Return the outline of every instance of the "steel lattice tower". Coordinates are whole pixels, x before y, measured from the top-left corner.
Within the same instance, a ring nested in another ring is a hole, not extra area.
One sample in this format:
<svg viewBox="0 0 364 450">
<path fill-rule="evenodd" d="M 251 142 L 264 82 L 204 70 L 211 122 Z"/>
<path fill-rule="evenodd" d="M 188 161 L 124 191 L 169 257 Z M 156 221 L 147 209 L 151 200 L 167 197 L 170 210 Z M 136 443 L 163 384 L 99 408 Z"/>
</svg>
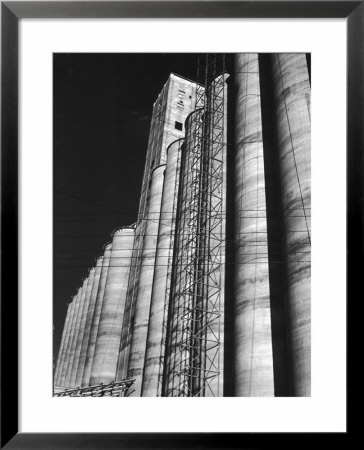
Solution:
<svg viewBox="0 0 364 450">
<path fill-rule="evenodd" d="M 223 177 L 225 83 L 223 55 L 206 55 L 204 63 L 204 79 L 197 91 L 196 108 L 186 121 L 186 141 L 182 155 L 176 238 L 175 242 L 173 284 L 170 301 L 170 315 L 165 370 L 164 396 L 221 396 L 221 381 L 222 347 L 221 342 L 222 320 L 223 236 L 223 200 L 224 196 Z"/>
</svg>

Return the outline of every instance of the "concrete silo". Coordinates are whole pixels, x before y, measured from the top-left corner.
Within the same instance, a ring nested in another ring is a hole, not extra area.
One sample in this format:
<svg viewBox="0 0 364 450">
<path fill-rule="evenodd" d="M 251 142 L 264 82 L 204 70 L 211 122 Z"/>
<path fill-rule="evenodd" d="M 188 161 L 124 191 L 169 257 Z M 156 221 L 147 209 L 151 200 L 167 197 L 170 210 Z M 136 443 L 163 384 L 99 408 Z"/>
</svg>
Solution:
<svg viewBox="0 0 364 450">
<path fill-rule="evenodd" d="M 86 318 L 85 329 L 82 340 L 80 357 L 80 361 L 78 365 L 78 371 L 81 373 L 77 376 L 79 377 L 80 386 L 82 386 L 83 376 L 84 371 L 86 366 L 86 362 L 87 352 L 89 344 L 92 322 L 95 310 L 95 307 L 97 292 L 99 286 L 100 276 L 102 264 L 103 257 L 101 256 L 97 259 L 94 273 L 92 287 L 90 295 L 90 300 Z"/>
<path fill-rule="evenodd" d="M 311 307 L 310 302 L 311 288 L 310 283 L 311 277 L 310 270 L 311 240 L 311 198 L 310 131 L 311 127 L 310 114 L 310 84 L 306 58 L 306 54 L 272 54 L 271 58 L 275 103 L 275 117 L 277 125 L 278 157 L 279 174 L 281 182 L 283 217 L 287 269 L 288 291 L 287 317 L 288 329 L 288 336 L 292 358 L 293 382 L 293 396 L 310 396 L 311 388 L 311 338 L 310 327 Z"/>
<path fill-rule="evenodd" d="M 104 297 L 100 318 L 98 333 L 96 342 L 94 358 L 91 374 L 90 384 L 108 383 L 116 379 L 117 367 L 118 360 L 122 326 L 125 307 L 127 288 L 129 276 L 135 231 L 133 227 L 124 227 L 114 233 L 112 243 L 109 267 L 105 286 Z"/>
<path fill-rule="evenodd" d="M 77 339 L 77 346 L 75 356 L 75 364 L 73 368 L 74 372 L 74 386 L 79 387 L 81 386 L 81 379 L 82 374 L 83 366 L 80 365 L 82 344 L 83 339 L 85 330 L 86 320 L 89 306 L 90 298 L 93 282 L 95 269 L 93 267 L 89 272 L 89 274 L 85 291 L 81 316 L 79 328 L 79 333 Z"/>
<path fill-rule="evenodd" d="M 101 271 L 102 267 L 103 258 L 102 256 L 97 259 L 95 269 L 93 283 L 91 292 L 90 297 L 90 301 L 87 315 L 86 319 L 85 330 L 81 347 L 80 364 L 82 367 L 81 386 L 84 386 L 83 381 L 83 377 L 86 367 L 86 363 L 87 355 L 89 344 L 92 325 L 95 310 L 96 300 L 99 284 Z"/>
<path fill-rule="evenodd" d="M 234 241 L 235 249 L 233 311 L 234 322 L 233 355 L 234 363 L 233 386 L 234 396 L 274 396 L 273 363 L 271 325 L 267 224 L 266 211 L 264 162 L 258 54 L 235 54 L 230 87 L 233 91 L 232 99 L 234 120 L 233 124 L 234 144 L 234 198 L 235 236 Z"/>
<path fill-rule="evenodd" d="M 77 387 L 76 382 L 77 369 L 79 360 L 80 346 L 83 334 L 83 330 L 81 326 L 82 319 L 85 302 L 86 293 L 87 291 L 88 277 L 84 279 L 83 283 L 80 297 L 80 301 L 77 318 L 75 326 L 75 332 L 73 346 L 73 358 L 72 365 L 70 371 L 70 382 L 69 387 Z"/>
<path fill-rule="evenodd" d="M 149 194 L 148 205 L 145 215 L 141 218 L 145 223 L 145 230 L 140 265 L 140 273 L 133 322 L 129 361 L 127 375 L 136 379 L 131 396 L 140 396 L 142 385 L 142 379 L 146 348 L 150 307 L 153 283 L 157 242 L 161 205 L 164 177 L 165 163 L 155 168 L 151 175 L 151 182 Z"/>
<path fill-rule="evenodd" d="M 68 305 L 66 317 L 64 326 L 62 334 L 61 342 L 58 355 L 54 377 L 54 385 L 59 386 L 60 378 L 60 374 L 62 370 L 63 365 L 65 356 L 66 344 L 69 334 L 69 330 L 71 318 L 72 305 L 70 302 Z"/>
<path fill-rule="evenodd" d="M 179 180 L 179 171 L 181 152 L 181 148 L 183 144 L 183 139 L 180 139 L 170 144 L 167 150 L 167 160 L 165 172 L 158 234 L 152 295 L 150 310 L 148 334 L 143 376 L 142 391 L 141 396 L 160 396 L 161 393 L 167 321 L 169 297 L 171 285 L 171 277 L 175 226 L 177 210 L 177 203 Z"/>
<path fill-rule="evenodd" d="M 81 301 L 82 293 L 82 287 L 79 287 L 77 295 L 75 299 L 75 312 L 74 317 L 73 324 L 70 337 L 70 351 L 68 363 L 65 376 L 65 384 L 64 384 L 67 388 L 71 388 L 71 377 L 73 362 L 75 354 L 75 349 L 76 341 L 78 330 L 79 317 Z"/>
<path fill-rule="evenodd" d="M 95 348 L 96 344 L 101 312 L 103 303 L 105 287 L 106 283 L 107 275 L 109 269 L 111 248 L 111 243 L 104 246 L 104 252 L 97 291 L 95 305 L 90 332 L 90 334 L 82 380 L 82 386 L 88 386 L 90 383 L 91 372 L 95 353 Z"/>
<path fill-rule="evenodd" d="M 74 322 L 75 316 L 76 296 L 74 296 L 72 301 L 71 304 L 70 316 L 67 334 L 67 338 L 66 340 L 64 352 L 64 358 L 62 366 L 59 375 L 59 380 L 58 382 L 60 386 L 64 387 L 65 385 L 65 377 L 70 356 L 71 338 Z"/>
</svg>

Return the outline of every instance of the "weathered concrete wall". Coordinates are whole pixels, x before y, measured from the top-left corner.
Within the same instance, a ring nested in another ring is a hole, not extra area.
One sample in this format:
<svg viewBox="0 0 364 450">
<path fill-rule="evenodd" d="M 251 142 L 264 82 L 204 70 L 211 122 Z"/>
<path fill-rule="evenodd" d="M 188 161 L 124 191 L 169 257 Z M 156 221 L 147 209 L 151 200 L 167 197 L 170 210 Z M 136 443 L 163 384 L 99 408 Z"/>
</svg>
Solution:
<svg viewBox="0 0 364 450">
<path fill-rule="evenodd" d="M 113 236 L 108 274 L 105 286 L 104 297 L 96 343 L 90 383 L 92 384 L 107 383 L 115 380 L 118 360 L 120 343 L 126 296 L 131 260 L 135 229 L 128 227 L 124 227 L 117 231 Z"/>
<path fill-rule="evenodd" d="M 152 174 L 147 213 L 143 218 L 146 222 L 138 290 L 135 308 L 135 313 L 133 321 L 133 331 L 130 349 L 130 355 L 128 369 L 128 376 L 136 378 L 134 386 L 134 391 L 129 394 L 132 396 L 141 396 L 142 379 L 145 356 L 149 318 L 150 306 L 152 290 L 158 231 L 159 224 L 165 165 L 162 165 L 154 169 Z"/>
<path fill-rule="evenodd" d="M 293 368 L 293 387 L 295 396 L 309 396 L 311 381 L 311 361 L 310 300 L 311 290 L 310 286 L 311 212 L 310 138 L 310 83 L 305 54 L 273 54 L 272 59 L 272 68 L 274 80 L 280 175 L 282 186 L 282 200 L 284 211 L 285 235 L 285 242 L 287 251 L 289 336 L 291 345 Z"/>
<path fill-rule="evenodd" d="M 82 386 L 86 386 L 90 385 L 90 380 L 92 372 L 92 368 L 95 354 L 95 350 L 101 314 L 104 297 L 107 275 L 109 269 L 111 249 L 111 242 L 105 246 L 100 275 L 99 283 L 97 291 L 95 306 L 90 333 L 89 344 L 87 350 L 85 365 L 82 381 Z"/>
<path fill-rule="evenodd" d="M 95 268 L 92 268 L 89 272 L 85 295 L 80 324 L 80 331 L 78 336 L 76 353 L 74 358 L 77 358 L 77 364 L 74 369 L 76 374 L 74 383 L 76 387 L 80 387 L 82 380 L 82 374 L 84 366 L 84 360 L 85 362 L 84 354 L 82 354 L 82 344 L 85 334 L 86 320 L 88 313 L 89 306 L 94 277 Z"/>
<path fill-rule="evenodd" d="M 68 337 L 70 324 L 71 312 L 72 308 L 71 307 L 71 303 L 69 303 L 67 308 L 67 312 L 64 326 L 62 334 L 61 342 L 59 350 L 54 376 L 54 385 L 59 386 L 60 379 L 60 375 L 62 371 L 64 361 L 66 345 Z"/>
<path fill-rule="evenodd" d="M 167 150 L 167 160 L 165 173 L 161 207 L 161 211 L 158 234 L 152 295 L 150 311 L 148 335 L 143 377 L 142 392 L 142 396 L 150 396 L 155 397 L 161 395 L 161 385 L 163 372 L 164 356 L 169 297 L 170 289 L 175 226 L 178 190 L 179 182 L 179 168 L 181 152 L 181 147 L 184 141 L 180 139 L 171 144 Z"/>
<path fill-rule="evenodd" d="M 232 82 L 235 102 L 234 107 L 235 122 L 234 127 L 235 179 L 235 239 L 236 255 L 235 259 L 234 326 L 234 374 L 233 379 L 235 396 L 274 396 L 270 300 L 265 187 L 260 92 L 258 54 L 235 54 Z"/>
<path fill-rule="evenodd" d="M 73 353 L 73 360 L 70 372 L 70 387 L 77 387 L 76 382 L 77 369 L 79 360 L 80 346 L 83 334 L 83 329 L 81 328 L 81 324 L 84 307 L 88 281 L 88 276 L 83 282 L 81 294 L 77 320 L 75 326 L 74 346 Z"/>
</svg>

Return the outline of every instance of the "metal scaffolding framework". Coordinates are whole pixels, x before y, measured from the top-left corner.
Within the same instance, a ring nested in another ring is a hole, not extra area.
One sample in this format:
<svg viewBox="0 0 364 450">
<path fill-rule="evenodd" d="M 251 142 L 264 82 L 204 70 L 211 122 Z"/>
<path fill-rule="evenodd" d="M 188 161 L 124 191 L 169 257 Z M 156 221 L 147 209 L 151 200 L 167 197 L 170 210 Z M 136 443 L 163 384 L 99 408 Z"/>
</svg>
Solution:
<svg viewBox="0 0 364 450">
<path fill-rule="evenodd" d="M 90 386 L 82 388 L 70 389 L 66 389 L 62 391 L 53 393 L 55 397 L 101 397 L 105 396 L 116 397 L 120 397 L 127 396 L 127 391 L 133 384 L 136 379 L 130 378 L 124 380 L 118 381 L 114 381 L 105 385 L 101 384 Z"/>
<path fill-rule="evenodd" d="M 164 396 L 221 396 L 221 334 L 223 242 L 223 176 L 225 81 L 224 68 L 224 55 L 205 55 L 204 63 L 199 65 L 199 73 L 203 67 L 203 82 L 197 86 L 196 110 L 187 118 L 185 147 L 182 154 L 176 237 L 175 241 L 169 318 L 163 392 Z"/>
</svg>

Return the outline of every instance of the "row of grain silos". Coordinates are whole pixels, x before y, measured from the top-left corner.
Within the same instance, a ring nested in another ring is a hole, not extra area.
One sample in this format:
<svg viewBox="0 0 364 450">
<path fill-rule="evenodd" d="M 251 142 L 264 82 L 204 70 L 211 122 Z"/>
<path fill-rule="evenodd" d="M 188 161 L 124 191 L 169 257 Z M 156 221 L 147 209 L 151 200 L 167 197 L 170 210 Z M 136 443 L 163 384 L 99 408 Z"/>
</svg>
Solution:
<svg viewBox="0 0 364 450">
<path fill-rule="evenodd" d="M 146 212 L 139 224 L 144 221 L 143 228 L 144 232 L 141 248 L 141 257 L 133 259 L 133 251 L 135 235 L 138 230 L 135 226 L 122 228 L 115 233 L 111 243 L 105 246 L 104 255 L 97 260 L 96 267 L 90 270 L 89 275 L 68 308 L 55 373 L 54 383 L 56 387 L 68 389 L 98 385 L 129 378 L 136 379 L 129 395 L 137 396 L 156 396 L 161 394 L 161 380 L 163 369 L 164 351 L 163 344 L 166 338 L 167 308 L 169 297 L 173 251 L 174 230 L 179 174 L 177 169 L 180 159 L 183 139 L 174 142 L 168 147 L 166 164 L 159 165 L 152 170 Z M 130 285 L 133 289 L 133 280 L 129 277 L 131 268 L 135 265 L 139 265 L 136 300 L 131 306 Z"/>
<path fill-rule="evenodd" d="M 230 308 L 231 341 L 229 394 L 236 396 L 311 396 L 311 335 L 310 326 L 311 308 L 310 263 L 311 247 L 310 100 L 310 80 L 306 54 L 296 54 L 238 54 L 234 57 L 229 83 L 230 119 L 230 140 L 233 151 L 231 158 L 233 168 L 231 196 L 234 203 L 228 217 L 235 250 Z"/>
<path fill-rule="evenodd" d="M 135 226 L 122 228 L 116 232 L 68 307 L 55 374 L 55 386 L 63 388 L 83 387 L 130 378 L 135 380 L 128 396 L 309 396 L 311 387 L 310 348 L 310 249 L 311 245 L 310 202 L 310 82 L 306 54 L 234 54 L 229 70 L 230 76 L 216 76 L 205 85 L 202 103 L 196 97 L 197 108 L 185 117 L 183 137 L 175 140 L 172 90 L 176 92 L 176 106 L 180 109 L 182 90 L 187 98 L 189 83 L 175 76 L 169 80 L 155 105 L 138 218 Z M 190 87 L 198 98 L 196 84 L 191 82 Z"/>
<path fill-rule="evenodd" d="M 104 247 L 104 255 L 97 259 L 95 267 L 90 270 L 88 276 L 68 307 L 66 319 L 54 377 L 54 386 L 69 389 L 114 381 L 117 363 L 121 331 L 120 324 L 123 319 L 126 291 L 129 275 L 135 230 L 134 227 L 123 227 L 113 234 L 112 242 Z"/>
</svg>

